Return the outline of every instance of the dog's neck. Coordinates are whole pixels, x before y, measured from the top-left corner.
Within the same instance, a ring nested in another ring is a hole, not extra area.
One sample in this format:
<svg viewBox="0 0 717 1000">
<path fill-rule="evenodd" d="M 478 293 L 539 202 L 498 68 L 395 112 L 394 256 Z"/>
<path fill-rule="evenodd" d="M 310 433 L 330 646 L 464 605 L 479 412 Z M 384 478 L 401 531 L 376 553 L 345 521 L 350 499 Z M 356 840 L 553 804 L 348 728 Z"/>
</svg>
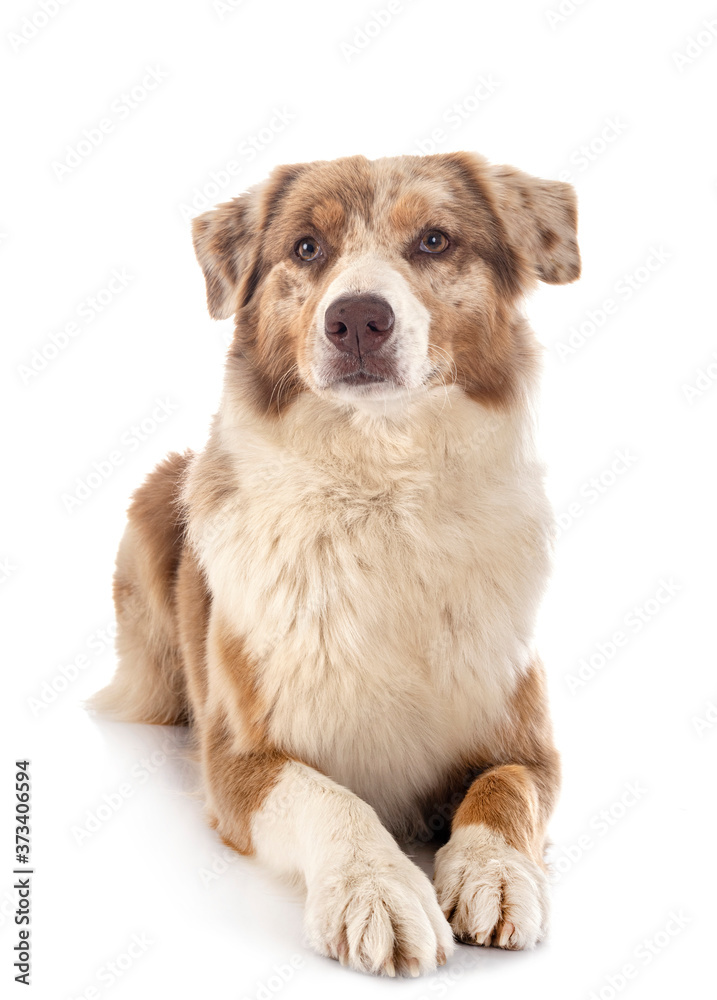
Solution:
<svg viewBox="0 0 717 1000">
<path fill-rule="evenodd" d="M 380 481 L 420 470 L 457 474 L 465 465 L 498 474 L 535 460 L 535 386 L 528 387 L 521 398 L 504 407 L 488 406 L 469 398 L 457 385 L 412 392 L 396 403 L 358 406 L 336 402 L 305 392 L 294 398 L 281 414 L 268 416 L 256 412 L 237 386 L 227 385 L 220 418 L 215 427 L 215 441 L 221 450 L 236 460 L 250 460 L 256 450 L 275 452 L 278 461 L 290 454 L 325 468 L 330 467 L 352 479 Z"/>
</svg>

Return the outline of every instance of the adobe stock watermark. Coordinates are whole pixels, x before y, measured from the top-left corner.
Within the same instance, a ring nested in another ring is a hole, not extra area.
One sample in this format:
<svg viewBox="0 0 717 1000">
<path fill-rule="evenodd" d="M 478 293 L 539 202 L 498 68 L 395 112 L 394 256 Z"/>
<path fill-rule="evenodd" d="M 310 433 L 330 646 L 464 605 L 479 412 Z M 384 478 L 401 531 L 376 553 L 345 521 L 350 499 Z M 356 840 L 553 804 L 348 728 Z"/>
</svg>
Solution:
<svg viewBox="0 0 717 1000">
<path fill-rule="evenodd" d="M 710 732 L 717 727 L 717 701 L 711 701 L 706 704 L 701 715 L 693 715 L 691 719 L 691 725 L 693 730 L 698 737 L 702 738 L 706 732 Z"/>
<path fill-rule="evenodd" d="M 351 29 L 351 40 L 340 42 L 340 50 L 345 62 L 349 63 L 368 48 L 386 29 L 394 23 L 398 15 L 404 12 L 416 0 L 389 0 L 382 7 L 370 9 L 366 20 Z"/>
<path fill-rule="evenodd" d="M 15 31 L 8 32 L 7 39 L 14 53 L 18 53 L 27 47 L 61 11 L 71 0 L 40 0 L 40 2 L 31 13 L 23 17 Z"/>
<path fill-rule="evenodd" d="M 672 259 L 672 254 L 661 245 L 653 246 L 649 248 L 647 256 L 639 266 L 625 273 L 614 283 L 609 296 L 604 297 L 598 305 L 586 311 L 583 319 L 572 325 L 569 329 L 567 338 L 558 341 L 553 345 L 553 349 L 563 364 L 581 351 L 584 346 L 618 314 L 625 304 L 631 301 L 638 292 L 649 284 L 654 277 Z"/>
<path fill-rule="evenodd" d="M 212 856 L 209 866 L 203 866 L 198 869 L 198 873 L 203 886 L 207 888 L 218 880 L 236 863 L 240 856 L 237 852 L 227 847 L 220 851 L 216 851 Z"/>
<path fill-rule="evenodd" d="M 588 821 L 586 830 L 568 844 L 552 844 L 550 850 L 548 878 L 552 884 L 557 884 L 589 853 L 593 851 L 606 835 L 618 825 L 636 805 L 643 800 L 649 791 L 640 780 L 627 782 L 619 795 L 605 807 L 594 813 Z"/>
<path fill-rule="evenodd" d="M 131 769 L 128 779 L 109 792 L 104 792 L 99 801 L 86 810 L 82 820 L 71 827 L 70 831 L 77 845 L 83 847 L 116 816 L 126 802 L 133 798 L 140 789 L 171 759 L 175 758 L 183 746 L 173 735 L 167 735 L 158 748 L 135 763 Z"/>
<path fill-rule="evenodd" d="M 187 199 L 178 205 L 178 211 L 184 222 L 190 222 L 197 213 L 214 206 L 224 191 L 231 187 L 235 188 L 234 181 L 242 175 L 247 167 L 283 133 L 291 123 L 295 122 L 297 116 L 284 106 L 274 108 L 264 124 L 255 132 L 245 137 L 237 144 L 231 157 L 215 170 L 210 171 L 207 177 L 193 188 Z"/>
<path fill-rule="evenodd" d="M 80 649 L 73 658 L 61 663 L 52 675 L 41 682 L 33 694 L 27 697 L 26 704 L 32 716 L 36 718 L 57 702 L 88 669 L 92 667 L 98 658 L 113 648 L 117 630 L 117 623 L 113 620 L 94 630 L 85 639 Z"/>
<path fill-rule="evenodd" d="M 35 379 L 93 323 L 124 291 L 134 279 L 125 266 L 120 269 L 113 268 L 107 281 L 97 290 L 80 301 L 75 308 L 76 319 L 69 320 L 64 326 L 49 335 L 43 343 L 33 349 L 25 363 L 18 364 L 16 370 L 23 385 L 27 385 Z"/>
<path fill-rule="evenodd" d="M 717 17 L 711 17 L 703 20 L 694 34 L 683 41 L 681 49 L 672 52 L 671 56 L 673 65 L 678 73 L 682 73 L 696 62 L 706 51 L 712 47 L 717 37 Z"/>
<path fill-rule="evenodd" d="M 442 145 L 449 141 L 451 134 L 460 129 L 465 122 L 475 115 L 492 96 L 500 89 L 501 85 L 492 75 L 488 74 L 479 77 L 476 85 L 466 94 L 446 108 L 441 115 L 441 122 L 446 124 L 434 127 L 426 137 L 415 141 L 415 147 L 410 151 L 414 155 L 427 155 L 437 152 Z"/>
<path fill-rule="evenodd" d="M 589 0 L 562 0 L 556 6 L 546 9 L 544 13 L 548 24 L 554 30 L 568 21 L 576 11 L 584 6 Z"/>
<path fill-rule="evenodd" d="M 16 573 L 18 568 L 9 556 L 0 558 L 0 584 L 4 584 Z"/>
<path fill-rule="evenodd" d="M 448 964 L 429 977 L 425 977 L 420 994 L 410 1000 L 437 1000 L 448 995 L 456 987 L 465 982 L 466 973 L 473 971 L 486 961 L 484 950 L 480 948 L 462 948 L 454 956 Z M 475 995 L 476 991 L 471 989 L 470 995 Z"/>
<path fill-rule="evenodd" d="M 417 833 L 407 845 L 408 851 L 428 843 L 439 833 L 450 830 L 453 815 L 478 775 L 478 771 L 469 771 L 463 777 L 461 782 L 462 788 L 453 792 L 450 797 L 442 802 L 434 802 L 430 808 L 430 815 L 426 808 L 425 828 Z"/>
<path fill-rule="evenodd" d="M 142 77 L 128 89 L 124 91 L 110 103 L 108 111 L 94 124 L 83 129 L 81 136 L 73 143 L 67 145 L 63 156 L 52 161 L 51 166 L 56 178 L 61 182 L 73 172 L 97 149 L 102 146 L 108 136 L 114 133 L 119 125 L 130 117 L 139 107 L 143 106 L 152 93 L 154 93 L 169 76 L 168 72 L 157 66 L 146 68 Z"/>
<path fill-rule="evenodd" d="M 657 588 L 645 601 L 632 607 L 623 617 L 618 628 L 612 631 L 607 639 L 597 642 L 593 652 L 581 658 L 575 670 L 566 674 L 565 679 L 568 689 L 573 695 L 582 690 L 610 663 L 615 660 L 621 651 L 652 622 L 668 606 L 683 589 L 683 585 L 670 576 L 668 579 L 661 579 Z"/>
<path fill-rule="evenodd" d="M 629 959 L 619 969 L 605 977 L 600 985 L 589 993 L 588 1000 L 613 1000 L 637 978 L 642 970 L 651 964 L 691 922 L 691 918 L 682 909 L 670 911 L 664 924 L 656 931 L 645 937 L 634 949 Z"/>
<path fill-rule="evenodd" d="M 150 413 L 123 431 L 119 438 L 118 446 L 113 449 L 104 457 L 91 463 L 91 470 L 83 476 L 77 477 L 73 491 L 62 492 L 60 499 L 67 513 L 71 515 L 79 508 L 103 485 L 112 477 L 115 471 L 151 437 L 155 434 L 171 415 L 179 410 L 179 405 L 166 397 L 154 399 L 155 404 Z"/>
<path fill-rule="evenodd" d="M 717 351 L 713 351 L 708 362 L 704 367 L 698 369 L 694 379 L 694 383 L 683 383 L 681 389 L 683 396 L 690 405 L 692 405 L 707 392 L 713 388 L 717 378 Z"/>
<path fill-rule="evenodd" d="M 627 472 L 637 464 L 638 459 L 629 448 L 620 448 L 615 451 L 609 464 L 597 474 L 584 481 L 578 490 L 577 497 L 555 516 L 555 539 L 562 537 L 578 520 L 582 519 L 589 509 L 608 493 Z"/>
<path fill-rule="evenodd" d="M 99 966 L 95 971 L 93 981 L 80 993 L 73 993 L 69 1000 L 98 1000 L 108 990 L 117 984 L 136 964 L 149 950 L 154 944 L 146 932 L 135 932 L 121 950 L 113 958 Z"/>
<path fill-rule="evenodd" d="M 601 158 L 616 141 L 628 131 L 628 125 L 619 114 L 604 119 L 597 133 L 572 151 L 567 158 L 567 166 L 555 172 L 558 180 L 569 183 L 574 183 L 576 175 L 584 173 L 592 165 Z"/>
<path fill-rule="evenodd" d="M 220 21 L 222 21 L 229 15 L 245 4 L 246 0 L 214 0 L 212 6 Z"/>
<path fill-rule="evenodd" d="M 304 967 L 305 960 L 302 955 L 295 954 L 287 961 L 273 966 L 271 972 L 265 979 L 259 980 L 251 987 L 251 993 L 245 991 L 242 995 L 242 1000 L 270 1000 L 275 996 L 293 979 L 297 972 Z"/>
</svg>

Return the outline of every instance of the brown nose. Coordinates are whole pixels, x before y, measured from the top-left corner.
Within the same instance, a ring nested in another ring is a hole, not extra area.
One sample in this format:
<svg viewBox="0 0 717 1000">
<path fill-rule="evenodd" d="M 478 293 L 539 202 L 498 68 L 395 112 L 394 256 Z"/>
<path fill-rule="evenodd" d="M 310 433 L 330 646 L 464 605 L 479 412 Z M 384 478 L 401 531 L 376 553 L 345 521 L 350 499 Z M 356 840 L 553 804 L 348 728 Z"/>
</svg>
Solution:
<svg viewBox="0 0 717 1000">
<path fill-rule="evenodd" d="M 395 318 L 393 310 L 386 300 L 376 295 L 362 294 L 363 295 L 341 297 L 330 304 L 325 313 L 325 332 L 329 339 L 339 350 L 351 353 L 359 357 L 376 350 L 387 340 L 393 329 Z"/>
</svg>

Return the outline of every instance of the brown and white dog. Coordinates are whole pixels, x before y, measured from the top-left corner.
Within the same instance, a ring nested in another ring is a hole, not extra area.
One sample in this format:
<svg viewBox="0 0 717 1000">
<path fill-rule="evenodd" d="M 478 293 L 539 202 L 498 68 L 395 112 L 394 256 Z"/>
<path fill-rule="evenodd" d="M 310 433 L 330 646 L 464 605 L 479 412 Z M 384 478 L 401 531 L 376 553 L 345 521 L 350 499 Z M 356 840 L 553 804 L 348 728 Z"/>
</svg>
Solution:
<svg viewBox="0 0 717 1000">
<path fill-rule="evenodd" d="M 535 617 L 548 572 L 552 521 L 533 441 L 538 348 L 521 312 L 522 298 L 535 282 L 568 283 L 580 275 L 573 188 L 488 163 L 473 153 L 368 160 L 362 157 L 280 167 L 266 182 L 194 220 L 194 241 L 213 318 L 237 317 L 220 407 L 203 453 L 170 456 L 134 495 L 115 575 L 119 664 L 113 683 L 96 697 L 94 706 L 125 720 L 192 725 L 201 755 L 210 819 L 225 842 L 306 888 L 306 937 L 317 951 L 363 971 L 417 975 L 443 964 L 458 940 L 507 948 L 533 947 L 545 932 L 548 900 L 543 856 L 547 822 L 559 787 L 559 759 L 553 744 L 542 667 L 531 642 Z M 437 802 L 451 811 L 450 837 L 436 855 L 434 886 L 397 844 L 431 831 Z"/>
</svg>

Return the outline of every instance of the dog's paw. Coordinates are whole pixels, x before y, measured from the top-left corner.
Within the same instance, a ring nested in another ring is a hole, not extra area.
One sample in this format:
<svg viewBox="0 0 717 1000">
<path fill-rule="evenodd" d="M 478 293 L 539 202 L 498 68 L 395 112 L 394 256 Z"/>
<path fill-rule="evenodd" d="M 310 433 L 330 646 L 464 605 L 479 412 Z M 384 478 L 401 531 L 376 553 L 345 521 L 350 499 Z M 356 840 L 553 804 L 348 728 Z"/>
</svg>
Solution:
<svg viewBox="0 0 717 1000">
<path fill-rule="evenodd" d="M 324 871 L 307 895 L 305 926 L 310 944 L 320 953 L 360 971 L 391 976 L 400 975 L 416 976 L 437 969 L 455 949 L 452 931 L 441 911 L 431 881 L 395 846 L 395 851 L 387 850 L 373 856 L 355 857 L 340 870 Z"/>
<path fill-rule="evenodd" d="M 533 948 L 547 931 L 548 906 L 548 885 L 546 875 L 535 862 L 506 843 L 502 837 L 481 824 L 458 827 L 444 847 L 436 853 L 434 883 L 440 905 L 457 938 L 466 943 L 513 949 Z"/>
</svg>

